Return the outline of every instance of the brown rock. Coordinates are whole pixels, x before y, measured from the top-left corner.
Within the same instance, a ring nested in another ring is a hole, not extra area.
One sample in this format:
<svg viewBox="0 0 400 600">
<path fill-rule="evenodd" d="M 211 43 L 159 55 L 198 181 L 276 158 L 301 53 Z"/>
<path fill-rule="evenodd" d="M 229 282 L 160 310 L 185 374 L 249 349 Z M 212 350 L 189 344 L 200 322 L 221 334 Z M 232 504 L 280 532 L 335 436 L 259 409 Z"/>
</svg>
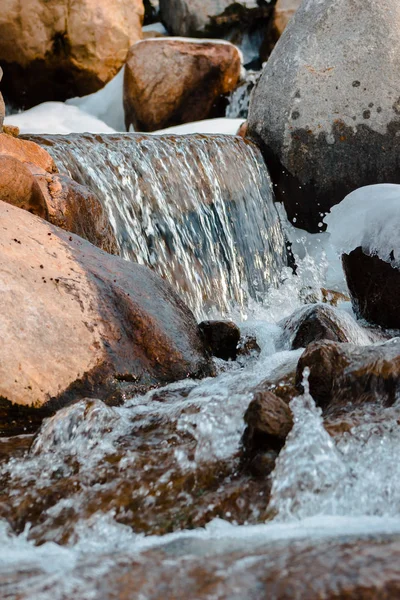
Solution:
<svg viewBox="0 0 400 600">
<path fill-rule="evenodd" d="M 33 210 L 29 212 L 41 216 L 53 224 L 67 231 L 74 233 L 87 240 L 99 248 L 111 254 L 120 254 L 115 236 L 107 215 L 104 210 L 101 203 L 94 193 L 84 186 L 79 184 L 67 176 L 59 175 L 51 175 L 43 172 L 36 174 L 35 178 L 41 189 L 45 200 L 47 215 L 42 215 Z"/>
<path fill-rule="evenodd" d="M 305 347 L 310 343 L 322 340 L 329 340 L 343 343 L 347 342 L 357 344 L 362 343 L 366 344 L 370 341 L 368 336 L 350 315 L 325 304 L 313 304 L 304 306 L 294 312 L 291 316 L 280 323 L 284 330 L 282 337 L 283 341 L 293 349 Z"/>
<path fill-rule="evenodd" d="M 226 360 L 235 360 L 237 356 L 238 345 L 240 340 L 240 330 L 235 323 L 227 321 L 204 321 L 199 324 L 199 329 L 203 337 L 213 356 Z"/>
<path fill-rule="evenodd" d="M 221 97 L 235 89 L 240 77 L 241 65 L 240 53 L 236 47 L 231 44 L 211 41 L 203 42 L 191 40 L 178 40 L 171 38 L 145 40 L 133 46 L 129 52 L 125 71 L 124 88 L 124 99 L 125 119 L 127 130 L 132 123 L 137 131 L 153 131 L 171 126 L 218 116 L 224 116 L 225 108 L 225 101 L 221 103 Z"/>
<path fill-rule="evenodd" d="M 367 402 L 376 402 L 382 406 L 390 406 L 395 402 L 400 390 L 400 338 L 395 338 L 387 342 L 368 346 L 356 346 L 352 344 L 341 344 L 330 341 L 316 342 L 309 345 L 299 360 L 297 370 L 296 383 L 300 388 L 303 377 L 303 371 L 307 366 L 310 370 L 309 382 L 310 392 L 317 405 L 321 406 L 326 415 L 353 408 Z"/>
<path fill-rule="evenodd" d="M 48 217 L 46 202 L 41 189 L 38 183 L 27 166 L 17 159 L 11 156 L 0 154 L 0 200 L 8 203 L 44 218 Z"/>
<path fill-rule="evenodd" d="M 106 214 L 98 198 L 86 188 L 65 176 L 48 173 L 32 164 L 22 162 L 13 156 L 0 153 L 0 200 L 6 202 L 40 217 L 65 230 L 81 236 L 100 248 L 112 254 L 118 254 L 118 248 L 115 236 Z"/>
<path fill-rule="evenodd" d="M 129 47 L 141 38 L 141 25 L 144 14 L 143 0 L 77 0 L 72 3 L 66 0 L 6 0 L 2 3 L 0 15 L 0 62 L 4 69 L 3 92 L 7 100 L 18 106 L 28 108 L 46 100 L 64 100 L 69 97 L 88 94 L 101 88 L 115 75 L 124 63 Z"/>
<path fill-rule="evenodd" d="M 8 155 L 13 157 L 24 163 L 31 163 L 50 173 L 56 173 L 58 170 L 53 159 L 47 151 L 36 143 L 11 136 L 5 134 L 0 134 L 0 155 Z"/>
<path fill-rule="evenodd" d="M 132 588 L 148 600 L 174 600 L 180 597 L 182 589 L 189 590 L 185 597 L 189 600 L 208 600 L 212 598 L 266 600 L 393 600 L 400 596 L 400 537 L 394 534 L 356 538 L 343 536 L 317 540 L 299 539 L 276 542 L 267 541 L 262 545 L 256 541 L 251 549 L 250 542 L 244 551 L 242 542 L 229 541 L 226 552 L 215 553 L 210 559 L 205 560 L 210 543 L 175 544 L 174 548 L 153 549 L 141 555 L 140 560 L 126 564 L 121 562 L 121 569 L 116 568 L 97 585 L 99 600 L 106 600 L 107 595 L 122 600 L 132 600 Z M 105 585 L 108 593 L 101 595 Z M 21 600 L 29 600 L 27 594 Z"/>
<path fill-rule="evenodd" d="M 285 402 L 261 385 L 255 392 L 252 400 L 245 414 L 244 419 L 247 426 L 243 435 L 242 441 L 244 453 L 243 458 L 244 465 L 255 476 L 266 476 L 273 470 L 276 457 L 283 446 L 286 438 L 293 425 L 292 413 Z"/>
<path fill-rule="evenodd" d="M 355 313 L 373 323 L 390 328 L 400 329 L 400 271 L 396 266 L 382 260 L 377 256 L 368 256 L 360 247 L 342 256 L 342 262 Z"/>
<path fill-rule="evenodd" d="M 200 338 L 193 315 L 166 282 L 146 268 L 109 255 L 80 238 L 6 203 L 0 203 L 0 219 L 1 223 L 0 256 L 3 267 L 0 273 L 2 349 L 0 353 L 0 397 L 11 403 L 51 410 L 72 400 L 89 394 L 108 400 L 116 395 L 112 379 L 133 381 L 139 385 L 147 386 L 212 373 L 212 368 Z"/>
<path fill-rule="evenodd" d="M 291 19 L 297 10 L 302 0 L 278 0 L 275 6 L 274 19 L 274 26 L 279 37 L 282 34 L 288 23 Z"/>
<path fill-rule="evenodd" d="M 20 133 L 20 131 L 19 127 L 11 125 L 3 125 L 3 133 L 4 133 L 13 137 L 18 137 Z"/>
</svg>

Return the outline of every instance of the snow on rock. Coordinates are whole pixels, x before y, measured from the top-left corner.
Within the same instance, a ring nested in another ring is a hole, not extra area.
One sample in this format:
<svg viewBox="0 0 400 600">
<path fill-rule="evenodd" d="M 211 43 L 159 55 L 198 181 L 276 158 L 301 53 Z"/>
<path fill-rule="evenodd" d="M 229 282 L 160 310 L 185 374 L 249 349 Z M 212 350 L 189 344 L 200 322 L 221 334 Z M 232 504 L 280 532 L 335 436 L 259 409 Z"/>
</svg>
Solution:
<svg viewBox="0 0 400 600">
<path fill-rule="evenodd" d="M 333 207 L 330 214 L 324 218 L 331 236 L 330 240 L 339 253 L 349 253 L 360 246 L 366 254 L 376 255 L 383 260 L 399 267 L 400 263 L 400 185 L 392 184 L 377 184 L 360 188 L 351 193 L 339 204 Z"/>
<path fill-rule="evenodd" d="M 6 125 L 13 125 L 19 127 L 21 134 L 41 133 L 56 134 L 83 133 L 87 132 L 94 133 L 114 133 L 115 130 L 94 116 L 85 112 L 78 107 L 65 104 L 61 102 L 46 102 L 24 112 L 6 117 L 4 121 Z"/>
<path fill-rule="evenodd" d="M 95 117 L 113 129 L 120 132 L 125 131 L 123 100 L 123 92 L 124 66 L 115 77 L 103 88 L 97 92 L 80 98 L 73 98 L 66 101 L 67 105 L 75 106 L 87 113 Z"/>
<path fill-rule="evenodd" d="M 222 134 L 235 135 L 245 119 L 215 118 L 217 119 L 208 119 L 177 126 L 152 132 L 153 135 L 173 134 L 176 135 L 199 134 Z"/>
</svg>

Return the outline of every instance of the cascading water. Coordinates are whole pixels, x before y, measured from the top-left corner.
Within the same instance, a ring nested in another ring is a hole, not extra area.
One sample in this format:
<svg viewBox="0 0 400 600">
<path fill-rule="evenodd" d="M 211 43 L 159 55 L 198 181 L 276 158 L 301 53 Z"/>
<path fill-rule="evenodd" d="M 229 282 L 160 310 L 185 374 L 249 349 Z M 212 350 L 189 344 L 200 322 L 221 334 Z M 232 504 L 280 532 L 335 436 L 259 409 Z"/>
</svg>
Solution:
<svg viewBox="0 0 400 600">
<path fill-rule="evenodd" d="M 242 325 L 243 333 L 256 333 L 262 351 L 258 358 L 251 356 L 239 363 L 217 363 L 220 373 L 215 379 L 179 382 L 128 400 L 123 407 L 111 408 L 96 400 L 84 401 L 61 411 L 41 428 L 28 453 L 30 438 L 21 438 L 6 461 L 0 451 L 0 542 L 4 551 L 0 558 L 0 597 L 9 600 L 42 600 L 136 598 L 156 599 L 180 597 L 185 589 L 189 598 L 265 598 L 266 589 L 271 600 L 330 597 L 327 593 L 351 582 L 357 566 L 350 561 L 359 556 L 366 539 L 376 567 L 371 573 L 375 585 L 387 567 L 381 545 L 382 540 L 396 565 L 400 527 L 400 489 L 397 463 L 399 406 L 376 410 L 372 407 L 355 418 L 353 426 L 332 438 L 325 429 L 322 417 L 308 391 L 291 401 L 295 424 L 279 457 L 271 480 L 243 477 L 238 452 L 244 427 L 243 415 L 259 382 L 293 372 L 302 350 L 292 351 L 280 327 L 266 320 L 284 317 L 302 302 L 303 285 L 310 282 L 310 261 L 277 290 L 271 291 L 272 309 L 259 307 L 252 320 Z M 349 573 L 338 571 L 337 563 L 349 566 Z M 316 268 L 315 286 L 323 283 Z"/>
<path fill-rule="evenodd" d="M 271 182 L 260 152 L 254 145 L 232 136 L 147 136 L 131 134 L 111 135 L 87 135 L 62 136 L 29 136 L 31 140 L 44 145 L 54 158 L 59 169 L 95 192 L 105 207 L 124 258 L 152 267 L 173 285 L 199 318 L 215 310 L 227 313 L 233 305 L 244 307 L 249 297 L 259 301 L 264 297 L 270 285 L 277 285 L 286 262 L 285 244 L 277 212 L 274 205 Z"/>
<path fill-rule="evenodd" d="M 253 477 L 244 469 L 241 441 L 245 426 L 243 417 L 258 385 L 292 378 L 302 350 L 291 350 L 292 340 L 281 320 L 303 306 L 306 297 L 320 298 L 328 264 L 318 249 L 316 262 L 308 252 L 316 238 L 309 237 L 301 259 L 297 256 L 297 275 L 284 265 L 285 246 L 266 170 L 255 148 L 235 138 L 192 136 L 188 138 L 84 135 L 65 138 L 41 137 L 62 170 L 93 189 L 105 205 L 124 257 L 151 265 L 177 285 L 199 315 L 213 307 L 228 311 L 237 320 L 248 300 L 242 334 L 255 335 L 262 352 L 231 363 L 216 360 L 217 377 L 200 381 L 184 380 L 127 400 L 123 406 L 111 408 L 95 398 L 83 400 L 58 412 L 35 436 L 0 439 L 0 594 L 1 600 L 111 600 L 118 598 L 154 600 L 184 597 L 208 600 L 225 599 L 315 600 L 340 596 L 342 590 L 385 585 L 387 579 L 400 582 L 400 470 L 398 466 L 400 403 L 387 408 L 371 406 L 352 412 L 350 425 L 332 435 L 308 391 L 292 400 L 293 428 L 270 476 Z M 367 333 L 348 313 L 343 322 L 360 345 L 370 344 Z M 295 233 L 297 247 L 304 242 L 302 233 Z M 400 588 L 392 588 L 392 598 Z"/>
</svg>

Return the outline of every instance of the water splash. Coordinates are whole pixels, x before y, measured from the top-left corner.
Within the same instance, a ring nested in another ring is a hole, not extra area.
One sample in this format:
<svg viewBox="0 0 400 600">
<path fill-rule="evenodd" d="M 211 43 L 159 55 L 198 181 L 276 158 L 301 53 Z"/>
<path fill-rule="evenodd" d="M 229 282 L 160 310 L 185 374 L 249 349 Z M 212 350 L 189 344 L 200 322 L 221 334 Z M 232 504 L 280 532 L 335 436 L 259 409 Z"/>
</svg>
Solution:
<svg viewBox="0 0 400 600">
<path fill-rule="evenodd" d="M 286 263 L 286 251 L 280 221 L 274 204 L 271 182 L 261 154 L 255 145 L 231 136 L 147 136 L 131 134 L 95 135 L 29 136 L 31 140 L 44 145 L 54 158 L 60 170 L 86 185 L 96 193 L 106 210 L 117 239 L 121 254 L 124 258 L 152 267 L 173 285 L 199 318 L 215 308 L 225 314 L 235 305 L 244 307 L 249 298 L 260 301 L 271 286 L 278 285 L 281 271 Z"/>
</svg>

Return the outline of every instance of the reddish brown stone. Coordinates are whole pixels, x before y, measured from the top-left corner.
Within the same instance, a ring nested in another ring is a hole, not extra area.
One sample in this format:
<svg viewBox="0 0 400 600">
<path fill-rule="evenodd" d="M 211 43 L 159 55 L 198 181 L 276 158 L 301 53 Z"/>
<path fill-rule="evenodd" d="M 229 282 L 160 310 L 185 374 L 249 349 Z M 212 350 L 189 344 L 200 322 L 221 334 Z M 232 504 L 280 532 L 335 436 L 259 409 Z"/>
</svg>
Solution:
<svg viewBox="0 0 400 600">
<path fill-rule="evenodd" d="M 146 268 L 107 254 L 84 240 L 11 205 L 0 202 L 1 237 L 0 242 L 0 257 L 3 268 L 0 273 L 2 349 L 0 353 L 0 397 L 14 404 L 37 407 L 48 406 L 54 408 L 83 395 L 94 395 L 108 400 L 116 394 L 113 380 L 129 380 L 142 387 L 212 373 L 212 367 L 192 314 L 166 282 Z"/>
<path fill-rule="evenodd" d="M 145 40 L 132 46 L 129 52 L 125 71 L 124 88 L 124 99 L 125 119 L 127 130 L 132 124 L 137 131 L 153 131 L 193 121 L 224 115 L 226 102 L 221 103 L 221 97 L 235 89 L 239 80 L 241 71 L 241 60 L 239 51 L 233 44 L 212 41 L 202 42 L 195 40 L 185 40 L 170 38 Z"/>
</svg>

